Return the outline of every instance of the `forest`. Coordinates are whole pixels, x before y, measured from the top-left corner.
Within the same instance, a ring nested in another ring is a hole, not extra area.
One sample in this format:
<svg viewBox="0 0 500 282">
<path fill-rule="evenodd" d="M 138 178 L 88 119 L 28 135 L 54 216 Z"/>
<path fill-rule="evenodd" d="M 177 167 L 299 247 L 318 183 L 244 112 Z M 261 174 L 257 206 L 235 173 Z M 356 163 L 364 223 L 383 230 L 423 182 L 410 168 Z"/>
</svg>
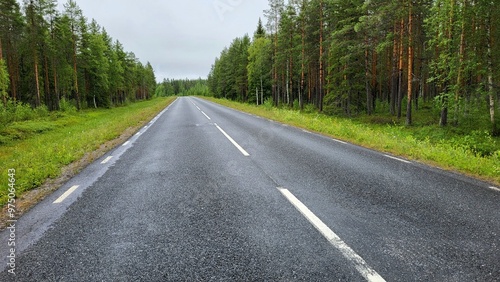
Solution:
<svg viewBox="0 0 500 282">
<path fill-rule="evenodd" d="M 93 108 L 106 108 L 152 97 L 155 93 L 156 81 L 153 69 L 150 63 L 143 65 L 132 52 L 126 52 L 120 42 L 115 40 L 94 20 L 88 20 L 74 0 L 68 0 L 61 13 L 57 8 L 57 0 L 23 0 L 21 5 L 15 0 L 0 0 L 0 98 L 2 106 L 25 104 L 33 108 L 45 108 L 51 111 L 60 109 L 62 103 L 71 104 L 78 109 Z"/>
<path fill-rule="evenodd" d="M 200 79 L 165 79 L 160 83 L 157 86 L 155 94 L 155 97 L 184 96 L 210 96 L 210 93 L 206 84 L 206 79 L 198 78 Z"/>
<path fill-rule="evenodd" d="M 271 103 L 276 106 L 284 106 L 296 108 L 313 107 L 326 114 L 353 117 L 361 115 L 389 115 L 400 119 L 403 124 L 414 125 L 415 112 L 427 107 L 431 107 L 436 116 L 435 122 L 443 126 L 459 126 L 466 121 L 470 124 L 484 124 L 491 135 L 498 136 L 500 132 L 497 119 L 500 108 L 500 97 L 498 93 L 498 82 L 500 78 L 500 10 L 496 6 L 496 1 L 452 0 L 269 0 L 269 9 L 265 11 L 266 23 L 259 19 L 257 29 L 252 37 L 248 35 L 235 39 L 228 48 L 224 49 L 213 65 L 207 81 L 212 96 L 256 104 Z"/>
</svg>

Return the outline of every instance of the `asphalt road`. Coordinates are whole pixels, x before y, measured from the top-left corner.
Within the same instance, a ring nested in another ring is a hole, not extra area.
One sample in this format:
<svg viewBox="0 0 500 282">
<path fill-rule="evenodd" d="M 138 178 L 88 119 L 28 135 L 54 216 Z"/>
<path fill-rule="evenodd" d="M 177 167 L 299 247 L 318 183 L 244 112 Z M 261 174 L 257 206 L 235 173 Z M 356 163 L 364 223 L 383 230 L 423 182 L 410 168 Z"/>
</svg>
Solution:
<svg viewBox="0 0 500 282">
<path fill-rule="evenodd" d="M 500 192 L 479 181 L 393 157 L 242 113 L 197 98 L 180 98 L 134 137 L 96 162 L 14 224 L 15 228 L 7 229 L 0 234 L 0 248 L 2 259 L 0 281 L 500 281 Z"/>
</svg>

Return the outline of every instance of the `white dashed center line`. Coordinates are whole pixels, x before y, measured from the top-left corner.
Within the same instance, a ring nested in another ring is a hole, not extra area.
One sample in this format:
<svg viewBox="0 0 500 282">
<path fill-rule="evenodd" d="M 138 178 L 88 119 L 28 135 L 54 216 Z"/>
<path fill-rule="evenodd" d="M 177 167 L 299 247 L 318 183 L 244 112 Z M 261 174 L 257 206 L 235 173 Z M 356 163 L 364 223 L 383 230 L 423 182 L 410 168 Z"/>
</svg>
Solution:
<svg viewBox="0 0 500 282">
<path fill-rule="evenodd" d="M 219 131 L 242 153 L 245 157 L 247 157 L 251 155 L 245 150 L 229 135 L 219 126 L 216 124 L 214 124 Z M 191 102 L 208 120 L 212 120 L 197 104 L 192 101 Z"/>
<path fill-rule="evenodd" d="M 242 154 L 246 157 L 250 156 L 250 154 L 245 150 L 230 136 L 220 127 L 216 124 L 215 125 L 219 130 Z"/>
<path fill-rule="evenodd" d="M 344 257 L 354 264 L 354 266 L 365 279 L 370 282 L 380 282 L 385 281 L 380 275 L 367 264 L 365 260 L 361 257 L 352 249 L 335 233 L 325 224 L 308 208 L 288 190 L 284 188 L 278 188 L 279 191 L 295 206 L 297 210 L 301 212 L 303 216 L 307 218 L 310 223 L 334 246 L 337 250 L 341 252 Z"/>
<path fill-rule="evenodd" d="M 62 203 L 66 198 L 72 194 L 75 190 L 79 188 L 79 185 L 75 185 L 69 189 L 55 201 L 52 203 L 57 204 Z"/>
<path fill-rule="evenodd" d="M 200 112 L 209 120 L 211 120 L 211 118 L 203 111 Z"/>
<path fill-rule="evenodd" d="M 109 162 L 113 157 L 114 156 L 110 156 L 108 157 L 104 160 L 100 163 L 102 164 L 105 164 Z"/>
</svg>

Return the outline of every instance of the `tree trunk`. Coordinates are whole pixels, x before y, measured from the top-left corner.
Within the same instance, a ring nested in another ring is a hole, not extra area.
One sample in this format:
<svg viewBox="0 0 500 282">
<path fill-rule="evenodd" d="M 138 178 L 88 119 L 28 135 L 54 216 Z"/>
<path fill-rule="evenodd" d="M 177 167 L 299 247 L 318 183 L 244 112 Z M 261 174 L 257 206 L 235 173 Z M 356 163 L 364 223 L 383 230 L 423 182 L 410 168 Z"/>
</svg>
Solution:
<svg viewBox="0 0 500 282">
<path fill-rule="evenodd" d="M 308 84 L 308 103 L 311 103 L 312 97 L 312 68 L 310 64 L 309 63 L 309 67 Z"/>
<path fill-rule="evenodd" d="M 45 94 L 45 98 L 46 104 L 49 109 L 49 110 L 53 110 L 51 93 L 50 92 L 49 73 L 48 63 L 48 59 L 47 56 L 44 56 L 44 77 L 45 81 L 44 82 Z"/>
<path fill-rule="evenodd" d="M 398 43 L 397 38 L 398 37 L 394 36 L 393 48 L 392 63 L 392 71 L 391 75 L 392 79 L 391 83 L 390 106 L 390 112 L 392 116 L 396 115 L 396 103 L 397 99 L 398 83 L 399 82 L 398 77 Z M 396 33 L 397 29 L 397 25 L 395 22 L 394 27 L 394 33 Z"/>
<path fill-rule="evenodd" d="M 447 52 L 452 52 L 451 49 L 451 44 L 453 37 L 454 16 L 454 12 L 455 0 L 450 0 L 451 6 L 449 18 L 449 24 L 447 32 L 448 41 L 449 41 L 446 51 Z M 449 99 L 446 93 L 443 98 L 443 109 L 442 107 L 441 115 L 440 126 L 444 126 L 443 127 L 448 125 L 448 107 Z M 444 91 L 447 91 L 447 89 L 450 83 L 451 82 L 447 80 L 443 88 Z"/>
<path fill-rule="evenodd" d="M 78 74 L 77 67 L 76 40 L 76 36 L 72 30 L 73 34 L 72 36 L 73 52 L 73 85 L 75 96 L 76 96 L 77 108 L 79 111 L 81 108 L 81 104 L 79 91 L 78 84 Z"/>
<path fill-rule="evenodd" d="M 319 111 L 322 112 L 323 110 L 323 81 L 324 77 L 323 62 L 323 13 L 323 1 L 320 1 L 320 34 L 319 32 L 320 40 L 319 45 L 320 49 L 319 58 L 319 102 L 318 100 Z"/>
<path fill-rule="evenodd" d="M 274 45 L 274 64 L 273 69 L 274 75 L 273 88 L 274 102 L 276 107 L 278 107 L 280 103 L 279 99 L 280 93 L 279 95 L 278 76 L 278 70 L 276 65 L 276 61 L 278 56 L 278 26 L 279 22 L 278 13 L 276 13 L 275 24 Z"/>
<path fill-rule="evenodd" d="M 301 81 L 299 99 L 300 109 L 303 110 L 304 108 L 303 98 L 302 96 L 304 91 L 305 79 L 305 24 L 303 19 L 302 24 L 302 31 L 301 35 L 302 43 L 302 49 L 301 68 Z"/>
<path fill-rule="evenodd" d="M 14 63 L 14 55 L 10 54 L 12 55 L 8 55 L 9 60 L 8 61 L 8 67 L 10 75 L 10 86 L 11 90 L 12 98 L 14 102 L 17 101 L 17 80 L 19 72 L 19 65 Z"/>
<path fill-rule="evenodd" d="M 408 126 L 412 125 L 412 116 L 413 82 L 413 63 L 414 59 L 413 54 L 414 50 L 413 45 L 413 19 L 412 0 L 410 0 L 409 14 L 408 31 L 409 42 L 408 43 L 408 81 L 407 106 L 406 121 L 406 125 Z"/>
<path fill-rule="evenodd" d="M 465 50 L 465 24 L 466 20 L 465 15 L 468 3 L 468 1 L 464 0 L 463 3 L 464 6 L 462 14 L 462 20 L 460 40 L 459 57 L 459 64 L 457 76 L 457 85 L 455 93 L 455 105 L 453 123 L 457 127 L 459 122 L 458 120 L 460 98 L 462 95 L 462 91 L 464 86 L 463 79 L 464 66 Z"/>
<path fill-rule="evenodd" d="M 376 109 L 376 98 L 380 95 L 381 97 L 382 92 L 381 87 L 379 91 L 377 89 L 378 81 L 377 83 L 378 75 L 377 69 L 378 61 L 378 54 L 375 48 L 372 52 L 372 59 L 371 66 L 372 64 L 371 73 L 371 84 L 370 82 L 371 90 L 371 94 L 372 112 L 375 113 Z M 382 96 L 381 99 L 383 99 Z"/>
<path fill-rule="evenodd" d="M 264 94 L 263 85 L 263 81 L 262 74 L 260 78 L 261 92 L 261 104 L 264 104 Z"/>
<path fill-rule="evenodd" d="M 488 71 L 488 82 L 489 104 L 490 118 L 492 129 L 492 135 L 495 136 L 500 135 L 500 133 L 497 127 L 495 115 L 495 96 L 494 89 L 493 68 L 492 47 L 491 20 L 492 19 L 488 18 L 487 29 L 487 49 Z"/>
<path fill-rule="evenodd" d="M 0 61 L 4 60 L 3 59 L 2 46 L 2 42 L 0 37 Z M 1 95 L 3 96 L 3 102 L 4 106 L 7 106 L 7 97 L 5 95 Z M 9 89 L 5 89 L 6 92 Z"/>
<path fill-rule="evenodd" d="M 35 49 L 36 48 L 35 46 L 33 52 L 34 66 L 34 70 L 36 89 L 36 105 L 38 108 L 41 104 L 41 99 L 40 90 L 39 79 L 38 60 L 38 58 L 37 53 Z"/>
<path fill-rule="evenodd" d="M 368 47 L 366 47 L 365 54 L 365 81 L 366 101 L 367 106 L 366 104 L 367 115 L 371 115 L 373 111 L 372 112 L 372 107 L 373 105 L 370 81 L 370 69 L 369 52 Z M 367 44 L 367 39 L 365 39 L 365 44 Z"/>
<path fill-rule="evenodd" d="M 55 98 L 54 96 L 55 102 L 54 104 L 55 110 L 59 110 L 60 108 L 60 104 L 59 106 L 60 99 L 58 87 L 57 72 L 56 64 L 55 63 L 55 59 L 53 59 L 53 76 L 54 90 Z"/>
<path fill-rule="evenodd" d="M 294 72 L 293 71 L 294 62 L 293 57 L 294 51 L 293 53 L 294 45 L 293 38 L 294 32 L 293 28 L 291 28 L 290 37 L 290 44 L 289 49 L 290 47 L 289 61 L 289 65 L 288 69 L 289 75 L 289 92 L 291 96 L 291 100 L 290 98 L 289 103 L 290 107 L 294 106 L 293 105 L 294 100 L 293 89 L 294 84 L 293 83 Z"/>
<path fill-rule="evenodd" d="M 259 94 L 258 87 L 256 87 L 256 105 L 259 106 Z"/>
<path fill-rule="evenodd" d="M 286 75 L 286 93 L 287 105 L 290 105 L 290 91 L 289 86 L 290 88 L 289 80 L 290 74 L 289 63 L 287 60 Z"/>
<path fill-rule="evenodd" d="M 397 117 L 400 118 L 402 117 L 402 108 L 403 90 L 403 86 L 404 64 L 404 48 L 403 50 L 404 44 L 404 20 L 405 19 L 401 20 L 400 32 L 399 53 L 399 59 L 398 78 L 399 82 L 398 83 L 398 94 L 397 113 Z"/>
</svg>

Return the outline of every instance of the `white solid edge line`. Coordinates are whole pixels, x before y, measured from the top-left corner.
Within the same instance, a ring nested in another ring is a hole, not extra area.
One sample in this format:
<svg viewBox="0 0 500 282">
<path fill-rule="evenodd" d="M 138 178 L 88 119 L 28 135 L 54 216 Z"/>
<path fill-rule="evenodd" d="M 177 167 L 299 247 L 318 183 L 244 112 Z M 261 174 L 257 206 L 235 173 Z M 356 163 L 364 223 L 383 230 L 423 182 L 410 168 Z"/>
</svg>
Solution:
<svg viewBox="0 0 500 282">
<path fill-rule="evenodd" d="M 278 189 L 308 220 L 337 250 L 341 252 L 344 257 L 353 263 L 358 272 L 368 281 L 373 282 L 381 282 L 386 280 L 367 264 L 365 260 L 361 257 L 352 249 L 335 233 L 325 224 L 310 210 L 288 190 L 284 188 L 278 187 Z"/>
<path fill-rule="evenodd" d="M 246 157 L 250 156 L 250 154 L 245 150 L 232 138 L 220 127 L 216 124 L 215 125 L 219 130 L 242 154 Z"/>
<path fill-rule="evenodd" d="M 500 188 L 494 186 L 490 186 L 489 188 L 495 191 L 500 192 Z"/>
<path fill-rule="evenodd" d="M 130 141 L 128 141 L 126 142 L 121 146 L 126 146 L 130 144 Z"/>
<path fill-rule="evenodd" d="M 100 163 L 102 164 L 105 164 L 109 162 L 113 157 L 114 156 L 110 156 L 108 157 L 104 160 Z"/>
<path fill-rule="evenodd" d="M 211 120 L 211 119 L 205 112 L 200 110 L 203 115 L 209 120 Z"/>
<path fill-rule="evenodd" d="M 61 203 L 77 189 L 79 188 L 79 185 L 75 185 L 69 189 L 55 201 L 54 200 L 53 204 L 57 204 Z"/>
<path fill-rule="evenodd" d="M 336 139 L 332 139 L 334 141 L 345 145 L 349 144 L 347 142 Z"/>
<path fill-rule="evenodd" d="M 394 160 L 396 160 L 404 163 L 411 164 L 411 162 L 406 160 L 405 160 L 395 157 L 388 155 L 384 155 L 385 157 L 390 158 Z"/>
</svg>

